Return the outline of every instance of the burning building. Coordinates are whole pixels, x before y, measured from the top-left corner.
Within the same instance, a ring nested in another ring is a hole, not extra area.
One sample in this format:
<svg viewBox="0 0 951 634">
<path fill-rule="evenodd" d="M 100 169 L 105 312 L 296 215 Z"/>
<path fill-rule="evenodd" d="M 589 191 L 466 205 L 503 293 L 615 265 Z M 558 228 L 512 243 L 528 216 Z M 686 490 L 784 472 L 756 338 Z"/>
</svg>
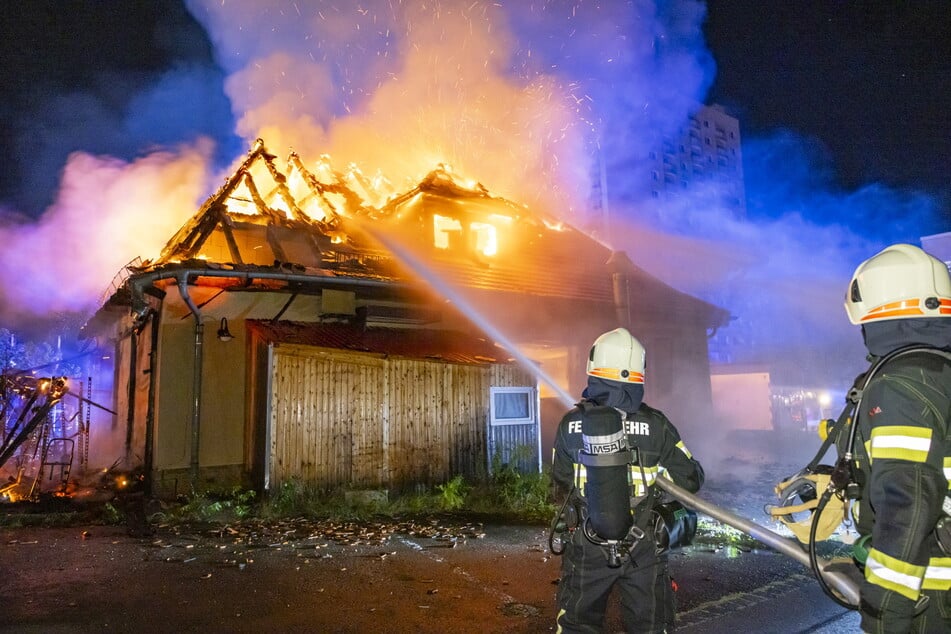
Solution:
<svg viewBox="0 0 951 634">
<path fill-rule="evenodd" d="M 337 173 L 325 158 L 309 168 L 295 153 L 282 163 L 259 140 L 225 183 L 171 239 L 156 259 L 131 263 L 85 330 L 115 345 L 115 412 L 126 433 L 126 459 L 143 463 L 155 493 L 170 494 L 192 487 L 246 485 L 264 491 L 296 477 L 322 487 L 397 488 L 442 482 L 457 474 L 478 479 L 503 462 L 534 471 L 543 467 L 563 405 L 557 389 L 580 394 L 588 345 L 602 331 L 622 325 L 637 333 L 649 351 L 647 399 L 682 421 L 710 408 L 707 334 L 727 321 L 725 311 L 673 289 L 635 266 L 624 253 L 613 250 L 554 217 L 490 194 L 482 185 L 463 184 L 442 166 L 404 193 L 385 197 L 380 184 L 353 169 Z M 512 342 L 500 341 L 479 324 L 484 316 Z"/>
</svg>

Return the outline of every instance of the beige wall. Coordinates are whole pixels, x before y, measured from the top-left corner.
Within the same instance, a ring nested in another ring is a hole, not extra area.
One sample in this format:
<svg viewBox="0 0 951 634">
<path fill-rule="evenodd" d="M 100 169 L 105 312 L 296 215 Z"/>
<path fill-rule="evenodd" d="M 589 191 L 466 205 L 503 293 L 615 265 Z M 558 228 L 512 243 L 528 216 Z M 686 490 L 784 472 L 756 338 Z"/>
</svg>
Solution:
<svg viewBox="0 0 951 634">
<path fill-rule="evenodd" d="M 204 322 L 202 390 L 200 405 L 200 463 L 202 467 L 243 464 L 245 412 L 245 333 L 242 322 L 229 323 L 229 329 L 236 338 L 227 342 L 219 341 L 216 336 L 219 321 Z M 158 371 L 158 401 L 155 424 L 155 452 L 154 469 L 159 470 L 189 467 L 191 462 L 195 328 L 194 319 L 167 321 L 162 325 L 160 339 L 161 362 Z"/>
</svg>

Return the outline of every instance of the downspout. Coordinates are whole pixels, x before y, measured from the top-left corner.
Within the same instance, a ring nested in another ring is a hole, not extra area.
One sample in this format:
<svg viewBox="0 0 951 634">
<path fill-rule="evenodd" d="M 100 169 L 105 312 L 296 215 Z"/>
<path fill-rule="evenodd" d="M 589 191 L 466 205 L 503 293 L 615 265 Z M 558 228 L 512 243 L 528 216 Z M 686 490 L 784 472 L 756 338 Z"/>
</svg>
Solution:
<svg viewBox="0 0 951 634">
<path fill-rule="evenodd" d="M 200 433 L 201 393 L 202 385 L 203 351 L 203 334 L 204 330 L 200 311 L 190 296 L 187 287 L 187 275 L 179 275 L 177 279 L 179 292 L 183 300 L 190 310 L 195 320 L 195 332 L 193 356 L 193 388 L 191 442 L 190 477 L 191 487 L 193 494 L 197 489 L 199 469 Z"/>
<path fill-rule="evenodd" d="M 129 376 L 127 388 L 127 395 L 128 399 L 127 410 L 127 426 L 125 444 L 125 455 L 124 459 L 127 466 L 131 464 L 132 445 L 135 415 L 135 399 L 136 391 L 138 352 L 138 332 L 136 328 L 132 328 L 130 335 L 130 345 Z"/>
<path fill-rule="evenodd" d="M 616 319 L 619 326 L 630 329 L 631 325 L 631 306 L 629 276 L 632 264 L 626 254 L 620 251 L 613 251 L 606 264 L 611 273 L 612 279 L 612 288 Z"/>
<path fill-rule="evenodd" d="M 159 311 L 151 311 L 150 324 L 149 376 L 148 399 L 145 428 L 144 466 L 145 470 L 145 488 L 148 495 L 153 494 L 154 434 L 155 396 L 157 361 L 158 357 L 157 350 L 159 339 Z"/>
</svg>

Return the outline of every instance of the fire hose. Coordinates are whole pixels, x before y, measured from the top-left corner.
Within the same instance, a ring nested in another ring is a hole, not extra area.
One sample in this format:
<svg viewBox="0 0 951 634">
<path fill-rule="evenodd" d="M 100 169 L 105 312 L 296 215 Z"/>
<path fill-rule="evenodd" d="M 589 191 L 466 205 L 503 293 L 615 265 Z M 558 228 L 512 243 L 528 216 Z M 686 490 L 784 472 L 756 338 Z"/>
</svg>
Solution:
<svg viewBox="0 0 951 634">
<path fill-rule="evenodd" d="M 859 583 L 857 579 L 838 570 L 830 570 L 830 564 L 820 565 L 813 555 L 803 549 L 798 543 L 767 528 L 709 503 L 681 488 L 665 477 L 658 477 L 654 483 L 680 502 L 698 512 L 703 513 L 748 535 L 762 542 L 774 550 L 795 560 L 812 570 L 821 584 L 825 584 L 843 597 L 841 604 L 852 609 L 858 609 L 860 598 Z"/>
</svg>

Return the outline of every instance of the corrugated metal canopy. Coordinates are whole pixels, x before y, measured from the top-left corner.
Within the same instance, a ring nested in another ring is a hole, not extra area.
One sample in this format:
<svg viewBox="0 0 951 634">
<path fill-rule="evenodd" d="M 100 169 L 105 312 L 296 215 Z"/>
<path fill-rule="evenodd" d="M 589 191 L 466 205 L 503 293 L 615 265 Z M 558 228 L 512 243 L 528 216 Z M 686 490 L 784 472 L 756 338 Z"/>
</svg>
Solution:
<svg viewBox="0 0 951 634">
<path fill-rule="evenodd" d="M 248 320 L 249 330 L 269 342 L 314 346 L 384 355 L 471 365 L 502 364 L 514 363 L 507 352 L 490 341 L 449 330 L 368 327 L 339 323 L 313 323 L 282 321 L 277 322 Z"/>
</svg>

